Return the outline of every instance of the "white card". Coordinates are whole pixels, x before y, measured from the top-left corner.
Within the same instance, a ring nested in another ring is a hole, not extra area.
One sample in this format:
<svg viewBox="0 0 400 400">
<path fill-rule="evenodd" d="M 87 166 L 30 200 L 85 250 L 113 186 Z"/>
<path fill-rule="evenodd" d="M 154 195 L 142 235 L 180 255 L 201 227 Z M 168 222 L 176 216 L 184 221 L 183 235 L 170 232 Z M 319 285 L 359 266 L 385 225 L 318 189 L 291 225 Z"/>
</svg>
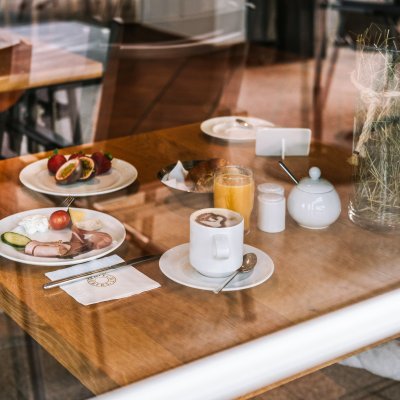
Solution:
<svg viewBox="0 0 400 400">
<path fill-rule="evenodd" d="M 256 155 L 265 156 L 279 156 L 283 159 L 287 156 L 307 156 L 310 150 L 311 130 L 304 128 L 258 128 L 256 134 Z"/>
</svg>

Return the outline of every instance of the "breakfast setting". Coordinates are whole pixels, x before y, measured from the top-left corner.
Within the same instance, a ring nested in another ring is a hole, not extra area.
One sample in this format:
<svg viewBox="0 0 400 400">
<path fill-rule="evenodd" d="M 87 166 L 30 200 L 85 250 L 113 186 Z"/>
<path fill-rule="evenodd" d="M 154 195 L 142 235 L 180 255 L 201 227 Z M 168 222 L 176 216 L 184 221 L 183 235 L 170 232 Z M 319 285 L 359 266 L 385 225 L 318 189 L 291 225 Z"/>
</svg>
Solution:
<svg viewBox="0 0 400 400">
<path fill-rule="evenodd" d="M 71 207 L 76 197 L 96 195 L 122 189 L 137 179 L 138 173 L 132 164 L 113 158 L 110 153 L 95 152 L 90 154 L 80 151 L 65 155 L 55 149 L 49 157 L 34 162 L 23 168 L 19 175 L 20 182 L 31 190 L 54 195 L 68 195 L 63 202 L 64 207 L 36 209 L 12 215 L 1 220 L 0 225 L 6 230 L 1 233 L 0 255 L 12 260 L 28 264 L 54 266 L 83 264 L 84 273 L 77 277 L 73 275 L 59 284 L 44 284 L 45 289 L 77 284 L 80 279 L 92 285 L 91 280 L 114 273 L 120 268 L 126 268 L 123 262 L 103 268 L 92 270 L 90 261 L 97 259 L 100 264 L 104 264 L 104 256 L 114 251 L 123 244 L 126 234 L 124 225 L 110 215 L 98 211 Z M 194 288 L 218 292 L 245 289 L 261 284 L 271 277 L 275 266 L 270 257 L 265 253 L 244 243 L 244 235 L 250 232 L 250 220 L 254 205 L 254 179 L 252 170 L 243 166 L 233 165 L 223 158 L 216 158 L 191 163 L 178 161 L 172 168 L 163 169 L 164 174 L 158 173 L 161 182 L 172 189 L 195 193 L 212 194 L 214 207 L 196 211 L 190 217 L 190 242 L 175 247 L 158 256 L 150 256 L 140 262 L 144 262 L 160 257 L 160 270 L 170 279 L 180 284 Z M 247 126 L 239 125 L 240 129 L 248 129 Z M 187 171 L 183 165 L 191 166 Z M 121 182 L 120 174 L 126 178 Z M 49 278 L 55 274 L 45 274 Z M 76 269 L 69 267 L 71 273 Z"/>
<path fill-rule="evenodd" d="M 267 253 L 245 242 L 252 229 L 270 233 L 279 233 L 285 230 L 286 202 L 283 185 L 265 181 L 255 186 L 254 172 L 251 168 L 234 164 L 224 158 L 212 158 L 203 160 L 179 161 L 158 171 L 157 176 L 161 183 L 172 190 L 199 196 L 199 204 L 204 195 L 204 206 L 208 204 L 211 196 L 213 208 L 204 208 L 193 211 L 186 222 L 189 226 L 189 240 L 141 262 L 159 258 L 160 271 L 174 282 L 193 288 L 219 293 L 224 291 L 241 290 L 264 284 L 273 274 L 275 266 L 273 261 Z M 69 153 L 55 149 L 51 155 L 29 164 L 19 172 L 19 181 L 26 187 L 34 191 L 55 196 L 66 196 L 61 204 L 65 207 L 30 210 L 9 216 L 0 221 L 2 227 L 0 249 L 0 255 L 25 264 L 55 266 L 83 264 L 78 277 L 74 276 L 75 267 L 68 267 L 62 276 L 70 278 L 57 285 L 44 283 L 43 288 L 65 288 L 85 282 L 91 290 L 97 290 L 90 281 L 118 273 L 118 269 L 127 267 L 122 263 L 93 270 L 93 260 L 98 260 L 99 264 L 104 264 L 110 257 L 105 257 L 123 244 L 126 238 L 125 225 L 111 215 L 95 210 L 72 207 L 73 202 L 83 196 L 97 196 L 124 189 L 140 177 L 140 170 L 128 162 L 115 158 L 108 152 L 97 151 L 90 153 L 81 150 Z M 341 209 L 340 200 L 332 184 L 320 177 L 321 171 L 316 166 L 310 169 L 310 177 L 298 181 L 283 161 L 285 154 L 283 148 L 280 161 L 276 161 L 276 169 L 282 168 L 297 185 L 290 191 L 287 201 L 288 214 L 301 226 L 310 229 L 325 229 L 339 217 Z M 209 135 L 209 129 L 228 130 L 233 123 L 236 129 L 244 131 L 262 129 L 273 124 L 252 118 L 229 117 L 205 121 L 200 127 L 205 135 Z M 291 132 L 286 138 L 286 149 L 290 148 L 291 140 Z M 257 146 L 255 133 L 247 142 Z M 251 219 L 257 219 L 256 227 L 252 226 Z M 218 138 L 229 143 L 230 138 Z M 45 274 L 50 280 L 54 274 Z"/>
<path fill-rule="evenodd" d="M 215 318 L 231 301 L 234 313 L 245 312 L 243 319 L 232 316 L 218 328 L 217 332 L 231 332 L 233 336 L 225 343 L 238 344 L 234 332 L 246 332 L 255 323 L 251 318 L 257 304 L 281 304 L 281 300 L 293 296 L 281 291 L 296 277 L 301 277 L 299 283 L 292 283 L 296 293 L 301 292 L 301 282 L 310 281 L 309 298 L 297 295 L 295 299 L 304 317 L 312 318 L 313 311 L 307 307 L 320 297 L 319 282 L 326 282 L 325 291 L 333 290 L 337 273 L 330 269 L 332 253 L 345 246 L 341 241 L 350 235 L 358 247 L 370 243 L 361 260 L 350 255 L 346 259 L 361 275 L 366 271 L 355 266 L 361 263 L 373 264 L 377 237 L 351 221 L 347 212 L 351 181 L 349 163 L 338 168 L 336 160 L 317 144 L 302 143 L 307 155 L 290 155 L 291 146 L 300 140 L 293 131 L 279 133 L 284 142 L 280 156 L 256 154 L 258 139 L 227 145 L 227 140 L 208 137 L 196 124 L 136 136 L 109 140 L 106 147 L 88 146 L 41 153 L 32 158 L 26 158 L 17 171 L 18 198 L 32 194 L 43 199 L 42 208 L 36 200 L 32 209 L 12 213 L 0 220 L 0 256 L 24 267 L 26 284 L 35 286 L 34 303 L 51 313 L 62 303 L 74 312 L 63 311 L 63 319 L 70 326 L 75 326 L 72 316 L 87 311 L 98 313 L 105 307 L 137 321 L 143 310 L 151 316 L 153 304 L 157 304 L 157 313 L 169 313 L 169 306 L 177 307 L 177 315 L 185 315 L 182 298 L 192 303 L 198 318 L 189 317 L 189 326 L 198 329 L 202 324 L 203 307 L 212 301 L 217 309 L 206 311 L 207 318 Z M 257 324 L 268 333 L 271 329 L 270 320 L 257 318 Z M 395 245 L 391 235 L 386 238 L 387 258 Z M 144 138 L 155 145 L 144 151 L 140 144 Z M 162 143 L 162 152 L 155 154 L 157 143 Z M 205 345 L 205 339 L 199 338 L 197 348 Z M 324 322 L 333 329 L 335 319 Z M 76 335 L 76 347 L 84 351 Z M 183 154 L 176 142 L 188 150 Z M 111 331 L 120 331 L 117 324 Z M 127 336 L 123 343 L 132 343 Z M 16 271 L 14 279 L 21 279 Z M 250 304 L 241 304 L 249 298 Z"/>
<path fill-rule="evenodd" d="M 360 33 L 352 48 L 344 49 L 345 40 L 327 40 L 328 26 L 321 20 L 332 2 L 315 4 L 280 2 L 111 1 L 27 2 L 0 2 L 0 119 L 0 355 L 2 363 L 0 399 L 65 400 L 230 400 L 234 399 L 341 400 L 392 398 L 383 388 L 400 388 L 400 351 L 400 193 L 400 57 L 394 31 L 380 30 L 373 26 Z M 374 388 L 367 395 L 366 382 Z M 285 29 L 272 32 L 276 24 Z M 355 391 L 363 383 L 365 391 Z"/>
</svg>

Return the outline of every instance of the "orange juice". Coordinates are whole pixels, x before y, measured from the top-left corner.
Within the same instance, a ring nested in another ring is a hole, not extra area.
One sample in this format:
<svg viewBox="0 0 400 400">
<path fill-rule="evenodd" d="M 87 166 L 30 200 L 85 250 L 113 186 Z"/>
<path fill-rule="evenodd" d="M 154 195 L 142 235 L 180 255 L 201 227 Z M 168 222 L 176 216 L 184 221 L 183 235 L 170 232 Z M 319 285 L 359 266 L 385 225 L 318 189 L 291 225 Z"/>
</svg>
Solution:
<svg viewBox="0 0 400 400">
<path fill-rule="evenodd" d="M 226 208 L 240 213 L 244 219 L 244 228 L 245 232 L 248 232 L 250 228 L 250 216 L 253 208 L 254 198 L 254 182 L 252 176 L 236 173 L 219 174 L 217 173 L 214 179 L 214 207 L 219 208 Z"/>
</svg>

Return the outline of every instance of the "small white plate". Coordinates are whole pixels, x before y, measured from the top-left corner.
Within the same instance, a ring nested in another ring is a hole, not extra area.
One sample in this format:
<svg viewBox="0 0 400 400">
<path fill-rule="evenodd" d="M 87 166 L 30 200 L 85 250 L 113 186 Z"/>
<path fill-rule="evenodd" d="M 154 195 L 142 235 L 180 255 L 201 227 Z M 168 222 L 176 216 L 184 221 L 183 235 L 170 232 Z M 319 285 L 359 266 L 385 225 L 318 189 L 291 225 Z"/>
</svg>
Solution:
<svg viewBox="0 0 400 400">
<path fill-rule="evenodd" d="M 79 211 L 84 212 L 87 219 L 99 219 L 102 223 L 104 227 L 98 231 L 109 233 L 113 240 L 109 246 L 102 249 L 94 250 L 77 256 L 71 259 L 64 259 L 53 257 L 39 257 L 28 255 L 4 243 L 0 239 L 0 255 L 11 260 L 22 263 L 34 265 L 54 266 L 71 265 L 93 260 L 102 257 L 118 248 L 125 241 L 126 232 L 123 224 L 113 217 L 107 214 L 92 210 L 79 208 Z M 55 211 L 63 208 L 41 208 L 27 211 L 11 215 L 1 220 L 0 221 L 0 235 L 8 231 L 12 231 L 16 229 L 19 223 L 25 216 L 40 214 L 48 217 Z M 69 241 L 71 237 L 71 231 L 69 228 L 61 230 L 49 230 L 43 233 L 36 233 L 32 235 L 26 235 L 31 239 L 41 241 Z"/>
<path fill-rule="evenodd" d="M 189 242 L 175 247 L 165 252 L 160 259 L 159 263 L 161 271 L 170 279 L 180 284 L 197 289 L 212 291 L 220 286 L 227 278 L 211 278 L 200 274 L 189 264 Z M 254 247 L 244 244 L 244 253 L 252 252 L 257 255 L 257 263 L 252 272 L 240 274 L 233 279 L 222 291 L 233 291 L 245 289 L 257 286 L 264 282 L 272 276 L 274 269 L 274 265 L 272 259 L 264 252 Z"/>
<path fill-rule="evenodd" d="M 228 116 L 224 117 L 216 117 L 202 122 L 201 129 L 204 133 L 212 137 L 233 142 L 243 142 L 254 141 L 256 138 L 256 132 L 258 128 L 264 127 L 271 127 L 275 126 L 271 122 L 258 118 L 235 116 Z M 251 128 L 243 126 L 236 122 L 236 119 L 241 119 L 253 126 Z"/>
<path fill-rule="evenodd" d="M 57 184 L 55 180 L 54 175 L 50 174 L 47 168 L 47 159 L 43 159 L 32 163 L 23 168 L 19 176 L 21 183 L 25 186 L 34 191 L 46 194 L 60 196 L 70 196 L 77 197 L 99 195 L 114 192 L 130 185 L 137 179 L 138 173 L 135 167 L 128 162 L 118 159 L 112 159 L 112 167 L 107 173 L 96 176 L 88 181 L 84 182 L 77 182 L 72 184 L 64 185 Z"/>
</svg>

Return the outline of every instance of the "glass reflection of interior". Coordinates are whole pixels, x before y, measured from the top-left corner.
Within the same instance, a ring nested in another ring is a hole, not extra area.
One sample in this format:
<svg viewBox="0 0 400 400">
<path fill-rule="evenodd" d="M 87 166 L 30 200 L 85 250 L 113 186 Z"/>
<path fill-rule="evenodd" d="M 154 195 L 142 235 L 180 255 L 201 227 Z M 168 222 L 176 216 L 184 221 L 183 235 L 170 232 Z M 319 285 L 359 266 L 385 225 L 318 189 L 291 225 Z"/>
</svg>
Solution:
<svg viewBox="0 0 400 400">
<path fill-rule="evenodd" d="M 83 143 L 200 121 L 212 116 L 232 113 L 236 107 L 246 54 L 245 9 L 244 1 L 218 1 L 126 1 L 5 1 L 1 13 L 4 43 L 7 36 L 19 42 L 1 50 L 9 60 L 3 79 L 8 81 L 1 90 L 1 108 L 7 113 L 1 118 L 7 127 L 3 144 L 5 157 Z"/>
<path fill-rule="evenodd" d="M 347 81 L 355 59 L 353 33 L 362 32 L 372 21 L 396 30 L 400 12 L 396 1 L 378 2 L 367 1 L 233 0 L 0 0 L 0 159 L 7 159 L 46 151 L 122 137 L 116 146 L 125 149 L 135 146 L 144 153 L 156 148 L 159 159 L 140 160 L 141 165 L 159 164 L 159 170 L 179 158 L 183 161 L 199 158 L 193 146 L 201 132 L 193 126 L 176 130 L 177 143 L 169 142 L 161 132 L 157 142 L 136 140 L 140 133 L 197 123 L 218 116 L 257 117 L 277 126 L 313 128 L 313 155 L 296 160 L 294 173 L 300 177 L 317 162 L 329 180 L 342 189 L 351 182 L 347 160 L 352 144 L 353 108 L 357 92 Z M 17 324 L 6 315 L 13 311 L 2 312 L 0 303 L 0 399 L 87 399 L 95 394 L 72 375 L 81 376 L 96 366 L 100 372 L 91 382 L 99 394 L 120 385 L 109 377 L 108 361 L 127 355 L 130 349 L 119 349 L 116 355 L 109 346 L 117 339 L 102 336 L 103 318 L 117 312 L 138 315 L 135 328 L 140 336 L 140 310 L 104 304 L 82 312 L 78 305 L 73 306 L 76 330 L 82 330 L 80 345 L 90 349 L 98 365 L 86 365 L 74 352 L 73 375 L 23 331 L 27 328 L 49 341 L 49 349 L 60 351 L 58 343 L 52 341 L 57 332 L 47 332 L 39 321 L 29 319 L 31 310 L 15 304 Z M 213 206 L 212 194 L 177 193 L 160 184 L 153 171 L 142 168 L 139 181 L 116 196 L 77 201 L 78 206 L 95 208 L 124 222 L 128 239 L 119 252 L 124 257 L 163 252 L 188 240 L 188 230 L 178 229 L 171 235 L 171 227 L 185 226 L 193 210 Z M 258 185 L 265 176 L 284 184 L 287 193 L 291 187 L 273 161 L 255 157 L 251 144 L 223 146 L 224 155 L 214 154 L 222 145 L 217 138 L 207 137 L 210 153 L 252 168 Z M 216 308 L 244 326 L 249 333 L 255 322 L 269 323 L 256 300 L 242 292 Z M 3 185 L 1 194 L 16 207 L 52 205 L 48 197 L 39 198 Z M 341 392 L 355 394 L 354 386 L 340 380 L 343 370 L 336 366 L 317 377 Z M 257 239 L 257 231 L 252 229 L 248 237 L 260 246 L 272 242 L 281 257 L 288 245 L 294 255 L 302 246 L 284 241 L 285 233 L 277 238 Z M 26 280 L 36 272 L 15 263 L 4 265 L 5 274 L 12 267 Z M 19 293 L 40 310 L 41 299 L 32 299 L 32 288 L 22 286 Z M 300 319 L 310 319 L 316 312 L 311 299 L 301 298 L 306 313 Z M 306 243 L 316 251 L 325 248 L 325 237 L 321 235 Z M 360 284 L 355 283 L 355 296 L 362 297 L 367 278 Z M 183 353 L 179 339 L 185 334 L 184 323 L 173 346 Z M 286 291 L 280 286 L 277 297 L 284 308 Z M 233 344 L 241 340 L 232 326 L 229 337 Z M 228 322 L 215 319 L 216 328 L 222 333 Z M 377 278 L 382 286 L 390 284 L 383 271 Z M 287 325 L 290 315 L 278 317 L 280 327 Z M 324 255 L 328 267 L 335 256 L 327 250 Z M 330 270 L 320 274 L 330 278 L 337 273 Z M 305 288 L 290 282 L 300 295 Z M 368 236 L 370 242 L 379 247 L 381 242 Z M 59 315 L 57 320 L 61 331 L 64 317 Z M 198 347 L 195 358 L 201 358 L 203 349 Z M 7 291 L 0 286 L 0 296 L 7 296 Z M 137 373 L 145 378 L 147 372 L 144 368 Z M 65 351 L 68 365 L 70 355 L 68 345 Z M 310 393 L 315 386 L 313 381 L 305 393 Z M 288 395 L 284 388 L 276 397 Z M 203 297 L 197 302 L 209 307 Z M 328 231 L 328 239 L 338 240 Z M 171 355 L 171 366 L 178 361 Z M 191 314 L 184 306 L 180 312 Z M 122 372 L 122 380 L 130 381 Z M 193 355 L 182 354 L 182 359 Z"/>
</svg>

